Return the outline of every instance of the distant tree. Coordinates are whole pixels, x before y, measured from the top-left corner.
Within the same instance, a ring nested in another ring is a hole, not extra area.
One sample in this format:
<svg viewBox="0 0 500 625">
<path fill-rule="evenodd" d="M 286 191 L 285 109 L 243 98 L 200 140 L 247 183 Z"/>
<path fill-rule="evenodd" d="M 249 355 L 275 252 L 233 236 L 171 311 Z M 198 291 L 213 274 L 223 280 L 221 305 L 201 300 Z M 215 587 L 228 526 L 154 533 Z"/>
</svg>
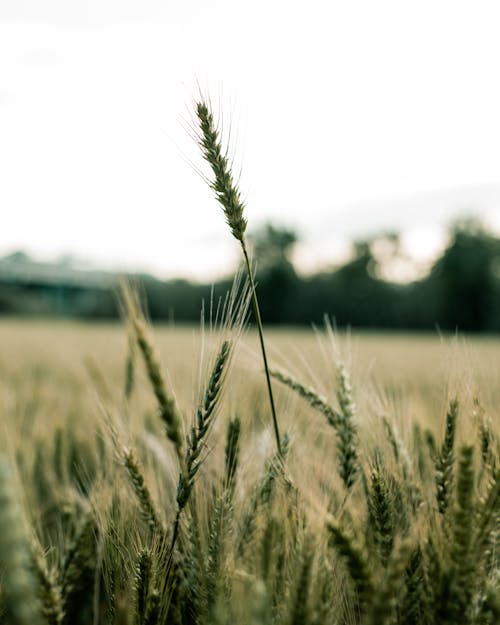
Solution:
<svg viewBox="0 0 500 625">
<path fill-rule="evenodd" d="M 500 241 L 485 229 L 481 223 L 476 220 L 463 220 L 452 225 L 451 242 L 441 257 L 434 265 L 428 281 L 433 285 L 432 293 L 440 300 L 439 317 L 436 321 L 445 328 L 474 331 L 493 329 L 495 321 L 492 317 L 492 310 L 498 310 L 499 287 L 496 269 L 500 259 Z"/>
<path fill-rule="evenodd" d="M 340 325 L 388 327 L 397 325 L 397 309 L 400 301 L 401 287 L 380 279 L 377 270 L 377 260 L 373 252 L 374 248 L 374 243 L 379 238 L 374 238 L 355 242 L 353 246 L 354 250 L 353 256 L 350 261 L 337 269 L 331 277 L 330 296 L 331 303 L 328 312 L 334 316 Z"/>
<path fill-rule="evenodd" d="M 291 322 L 290 310 L 296 297 L 299 280 L 291 260 L 293 249 L 298 240 L 296 232 L 287 228 L 266 223 L 250 237 L 254 252 L 254 257 L 257 264 L 257 279 L 262 316 L 267 323 Z"/>
<path fill-rule="evenodd" d="M 266 267 L 281 264 L 291 264 L 291 256 L 294 247 L 298 240 L 297 233 L 293 230 L 267 222 L 251 234 L 249 238 L 253 246 L 255 258 L 258 264 L 259 268 L 265 269 Z"/>
</svg>

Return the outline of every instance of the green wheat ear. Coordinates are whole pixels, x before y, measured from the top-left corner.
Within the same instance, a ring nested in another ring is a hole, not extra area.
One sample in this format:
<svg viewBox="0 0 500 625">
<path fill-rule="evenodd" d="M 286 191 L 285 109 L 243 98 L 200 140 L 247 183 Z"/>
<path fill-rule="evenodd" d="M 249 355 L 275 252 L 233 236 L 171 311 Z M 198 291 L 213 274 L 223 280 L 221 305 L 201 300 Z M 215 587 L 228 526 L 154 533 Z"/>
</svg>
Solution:
<svg viewBox="0 0 500 625">
<path fill-rule="evenodd" d="M 454 450 L 455 438 L 459 407 L 458 399 L 454 398 L 450 403 L 446 418 L 445 436 L 440 450 L 435 460 L 436 471 L 435 476 L 436 490 L 439 513 L 443 514 L 446 512 L 450 500 L 454 476 Z"/>
<path fill-rule="evenodd" d="M 137 625 L 144 625 L 147 611 L 151 588 L 154 576 L 152 551 L 148 548 L 143 548 L 140 553 L 138 559 L 135 572 L 135 576 L 136 610 L 136 617 Z"/>
<path fill-rule="evenodd" d="M 243 245 L 247 222 L 243 214 L 244 206 L 239 188 L 233 179 L 231 165 L 228 160 L 227 153 L 224 153 L 217 128 L 215 127 L 213 115 L 206 103 L 202 101 L 196 104 L 196 112 L 200 127 L 199 142 L 204 158 L 209 164 L 214 174 L 214 178 L 210 185 L 223 209 L 226 221 L 234 237 Z"/>
<path fill-rule="evenodd" d="M 38 594 L 41 605 L 41 612 L 49 625 L 62 625 L 64 621 L 64 609 L 62 591 L 58 578 L 57 570 L 48 566 L 42 549 L 38 542 L 32 539 L 31 550 L 31 556 L 35 575 L 38 581 Z"/>
<path fill-rule="evenodd" d="M 240 445 L 241 427 L 241 422 L 238 416 L 229 421 L 226 438 L 225 457 L 224 488 L 231 497 L 235 487 L 239 458 Z"/>
<path fill-rule="evenodd" d="M 358 436 L 355 422 L 356 410 L 349 374 L 343 364 L 338 364 L 337 369 L 337 380 L 338 386 L 336 395 L 339 406 L 339 410 L 334 409 L 315 389 L 305 386 L 288 375 L 276 370 L 270 371 L 270 375 L 290 388 L 303 398 L 316 410 L 325 416 L 329 425 L 335 429 L 337 436 L 338 459 L 339 473 L 348 491 L 353 486 L 359 472 L 358 451 Z"/>
<path fill-rule="evenodd" d="M 349 374 L 343 365 L 339 364 L 337 368 L 337 377 L 338 383 L 337 398 L 340 408 L 337 429 L 338 441 L 337 446 L 339 454 L 339 469 L 341 477 L 347 489 L 352 487 L 359 471 L 358 456 L 358 442 L 357 429 L 354 422 L 356 413 L 356 408 L 353 397 Z"/>
<path fill-rule="evenodd" d="M 139 503 L 142 516 L 144 520 L 152 532 L 156 532 L 160 536 L 165 535 L 165 529 L 155 505 L 148 487 L 143 473 L 133 449 L 125 448 L 123 451 L 123 463 L 126 469 L 132 487 Z"/>
<path fill-rule="evenodd" d="M 182 417 L 173 396 L 168 390 L 158 356 L 150 336 L 149 330 L 136 293 L 128 283 L 124 282 L 121 286 L 121 293 L 124 310 L 131 328 L 130 332 L 134 335 L 138 346 L 142 354 L 149 380 L 158 403 L 160 416 L 164 423 L 167 438 L 173 443 L 180 467 L 183 467 L 184 457 L 184 438 Z M 133 374 L 127 383 L 131 387 L 127 394 L 130 394 Z"/>
</svg>

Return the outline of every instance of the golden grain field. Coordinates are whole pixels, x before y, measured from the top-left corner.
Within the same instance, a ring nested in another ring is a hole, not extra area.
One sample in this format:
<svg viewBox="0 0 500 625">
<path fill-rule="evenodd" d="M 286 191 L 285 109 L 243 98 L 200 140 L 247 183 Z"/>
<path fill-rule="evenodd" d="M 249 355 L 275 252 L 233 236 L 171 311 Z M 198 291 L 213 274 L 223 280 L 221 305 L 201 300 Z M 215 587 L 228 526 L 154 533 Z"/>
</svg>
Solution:
<svg viewBox="0 0 500 625">
<path fill-rule="evenodd" d="M 339 358 L 348 364 L 354 378 L 358 402 L 369 401 L 371 417 L 388 412 L 399 418 L 423 420 L 428 426 L 440 419 L 450 396 L 458 393 L 467 402 L 477 395 L 485 407 L 493 413 L 500 400 L 500 339 L 495 337 L 451 336 L 367 332 L 337 333 L 334 340 L 322 329 L 279 329 L 266 331 L 272 366 L 289 372 L 332 398 L 335 360 Z M 123 390 L 127 349 L 127 333 L 122 324 L 90 324 L 61 321 L 3 320 L 0 324 L 0 396 L 5 411 L 11 416 L 3 421 L 8 429 L 27 419 L 43 431 L 66 419 L 69 412 L 78 413 L 85 412 L 90 419 L 96 412 L 96 397 L 108 393 L 119 403 Z M 193 410 L 200 385 L 200 360 L 213 342 L 208 329 L 203 333 L 198 326 L 160 326 L 154 329 L 154 339 L 178 401 L 186 414 Z M 226 411 L 249 412 L 246 399 L 253 394 L 263 396 L 263 378 L 257 338 L 253 332 L 247 330 L 237 347 L 231 375 L 231 388 L 226 391 Z M 309 418 L 314 422 L 303 402 L 287 391 L 278 393 L 281 418 Z M 155 407 L 144 372 L 138 367 L 138 380 L 133 410 L 139 417 Z M 262 426 L 267 425 L 267 415 L 262 415 Z M 267 411 L 264 396 L 262 410 Z"/>
<path fill-rule="evenodd" d="M 257 336 L 248 328 L 235 342 L 229 369 L 215 386 L 216 404 L 209 430 L 193 429 L 201 446 L 188 436 L 207 404 L 206 387 L 221 339 L 219 332 L 197 327 L 155 327 L 151 334 L 164 376 L 182 419 L 188 447 L 196 451 L 185 504 L 179 491 L 179 470 L 171 442 L 165 437 L 151 383 L 140 354 L 124 325 L 11 320 L 0 322 L 0 404 L 2 408 L 0 546 L 5 568 L 0 583 L 0 604 L 6 623 L 103 623 L 108 625 L 271 623 L 494 623 L 498 613 L 498 461 L 499 339 L 286 329 L 267 331 L 270 367 L 301 383 L 302 392 L 273 379 L 285 457 L 276 454 Z M 19 593 L 26 597 L 27 614 L 19 608 Z M 475 521 L 471 519 L 473 501 L 481 512 Z M 13 557 L 25 550 L 27 565 Z M 340 362 L 348 378 L 339 378 Z M 232 448 L 231 432 L 238 431 Z"/>
</svg>

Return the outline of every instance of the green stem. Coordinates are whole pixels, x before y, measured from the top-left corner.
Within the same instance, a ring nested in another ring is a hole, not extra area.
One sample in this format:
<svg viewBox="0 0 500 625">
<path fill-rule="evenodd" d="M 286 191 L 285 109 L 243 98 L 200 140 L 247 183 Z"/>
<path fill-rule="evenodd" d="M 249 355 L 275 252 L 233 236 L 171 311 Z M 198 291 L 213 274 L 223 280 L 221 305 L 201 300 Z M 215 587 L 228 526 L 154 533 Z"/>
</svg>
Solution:
<svg viewBox="0 0 500 625">
<path fill-rule="evenodd" d="M 281 441 L 275 407 L 267 358 L 264 341 L 263 334 L 262 324 L 253 276 L 244 238 L 240 238 L 240 242 L 245 260 L 248 277 L 250 282 L 252 303 L 254 315 L 257 324 L 264 366 L 270 403 L 278 452 L 282 457 Z"/>
<path fill-rule="evenodd" d="M 171 541 L 165 576 L 164 580 L 164 591 L 165 591 L 172 571 L 173 561 L 174 552 L 177 540 L 180 521 L 181 509 L 178 508 L 175 519 L 173 529 L 172 539 Z"/>
</svg>

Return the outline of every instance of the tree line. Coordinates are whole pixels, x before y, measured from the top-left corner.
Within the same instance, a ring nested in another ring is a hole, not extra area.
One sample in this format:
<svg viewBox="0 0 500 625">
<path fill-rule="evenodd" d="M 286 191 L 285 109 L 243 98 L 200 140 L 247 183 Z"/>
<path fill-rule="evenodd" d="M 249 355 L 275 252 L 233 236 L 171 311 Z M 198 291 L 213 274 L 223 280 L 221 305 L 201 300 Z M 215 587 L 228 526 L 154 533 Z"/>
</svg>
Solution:
<svg viewBox="0 0 500 625">
<path fill-rule="evenodd" d="M 395 282 L 387 277 L 387 270 L 398 261 L 399 248 L 397 235 L 387 234 L 355 243 L 351 258 L 340 266 L 308 276 L 298 274 L 291 259 L 298 235 L 292 230 L 267 224 L 253 235 L 254 256 L 258 261 L 257 280 L 262 317 L 267 324 L 301 324 L 321 323 L 326 314 L 339 325 L 360 328 L 430 330 L 440 329 L 476 332 L 500 332 L 500 239 L 475 220 L 467 220 L 455 224 L 450 228 L 448 245 L 424 277 L 408 282 Z M 74 288 L 65 295 L 63 288 L 44 290 L 13 288 L 0 285 L 0 313 L 15 314 L 58 314 L 90 319 L 118 318 L 119 306 L 115 289 L 79 290 Z M 194 322 L 199 321 L 202 302 L 221 299 L 230 287 L 231 279 L 221 280 L 213 284 L 195 284 L 185 280 L 161 281 L 149 276 L 136 277 L 151 319 L 155 321 Z M 66 302 L 64 308 L 60 308 L 60 301 Z"/>
<path fill-rule="evenodd" d="M 257 280 L 262 317 L 267 324 L 301 324 L 321 323 L 326 315 L 334 319 L 337 325 L 364 328 L 430 330 L 436 329 L 478 332 L 500 332 L 500 239 L 475 221 L 469 220 L 451 226 L 448 246 L 423 278 L 404 283 L 395 282 L 383 277 L 383 264 L 395 262 L 398 258 L 381 260 L 375 251 L 382 240 L 397 255 L 397 236 L 385 235 L 355 244 L 351 259 L 339 267 L 308 276 L 299 275 L 290 259 L 298 236 L 292 231 L 266 224 L 254 237 L 254 254 L 258 262 Z M 199 318 L 200 300 L 211 298 L 210 285 L 191 285 L 185 282 L 163 284 L 145 282 L 144 290 L 152 319 L 191 321 Z M 214 297 L 221 297 L 230 286 L 229 281 L 221 281 L 213 286 Z"/>
</svg>

